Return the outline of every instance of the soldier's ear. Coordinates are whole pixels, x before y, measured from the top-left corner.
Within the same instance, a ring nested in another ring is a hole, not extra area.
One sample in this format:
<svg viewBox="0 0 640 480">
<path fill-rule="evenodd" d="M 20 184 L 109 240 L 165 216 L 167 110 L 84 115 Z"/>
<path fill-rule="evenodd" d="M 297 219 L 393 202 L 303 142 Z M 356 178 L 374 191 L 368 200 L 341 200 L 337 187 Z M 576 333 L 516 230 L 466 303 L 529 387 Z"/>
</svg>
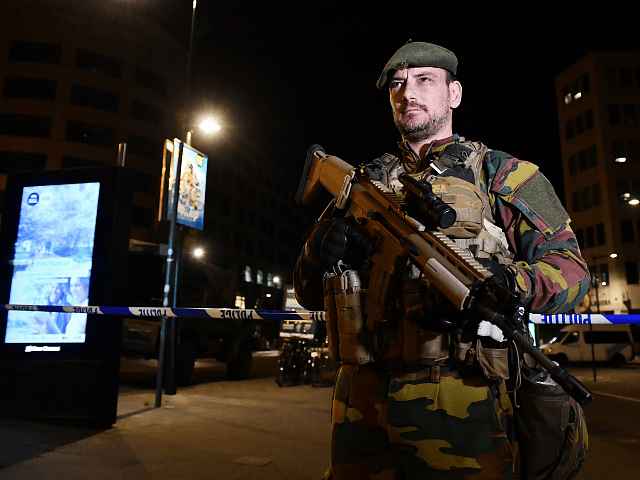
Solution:
<svg viewBox="0 0 640 480">
<path fill-rule="evenodd" d="M 451 102 L 451 108 L 456 108 L 460 105 L 461 101 L 462 93 L 462 87 L 459 81 L 452 81 L 449 85 L 449 90 Z"/>
</svg>

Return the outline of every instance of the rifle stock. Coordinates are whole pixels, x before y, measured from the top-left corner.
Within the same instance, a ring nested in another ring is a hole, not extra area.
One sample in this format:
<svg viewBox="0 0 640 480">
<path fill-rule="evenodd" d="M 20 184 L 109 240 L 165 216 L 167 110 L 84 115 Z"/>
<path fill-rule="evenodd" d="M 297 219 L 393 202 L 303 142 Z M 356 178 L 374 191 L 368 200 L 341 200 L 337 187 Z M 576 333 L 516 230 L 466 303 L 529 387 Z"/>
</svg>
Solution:
<svg viewBox="0 0 640 480">
<path fill-rule="evenodd" d="M 504 316 L 472 295 L 473 287 L 492 275 L 469 253 L 462 249 L 442 233 L 430 230 L 406 213 L 403 196 L 393 192 L 338 157 L 327 155 L 319 145 L 314 145 L 308 151 L 302 178 L 296 196 L 296 202 L 309 206 L 323 187 L 336 198 L 336 207 L 352 214 L 359 228 L 373 240 L 376 249 L 371 257 L 372 269 L 364 309 L 367 316 L 367 328 L 371 329 L 376 322 L 385 320 L 388 296 L 393 293 L 392 287 L 408 260 L 419 269 L 428 280 L 460 310 L 471 308 L 502 329 L 506 337 L 514 341 L 549 371 L 554 379 L 559 384 L 582 405 L 588 404 L 593 398 L 592 393 L 570 374 L 550 360 L 518 332 L 514 334 Z"/>
</svg>

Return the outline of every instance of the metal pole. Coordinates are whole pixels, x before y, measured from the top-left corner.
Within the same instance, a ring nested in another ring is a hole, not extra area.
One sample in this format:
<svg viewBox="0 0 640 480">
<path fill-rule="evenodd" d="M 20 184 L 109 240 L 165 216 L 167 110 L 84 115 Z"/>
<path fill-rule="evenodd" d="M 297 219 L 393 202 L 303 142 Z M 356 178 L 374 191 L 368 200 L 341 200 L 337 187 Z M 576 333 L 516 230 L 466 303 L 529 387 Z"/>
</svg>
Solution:
<svg viewBox="0 0 640 480">
<path fill-rule="evenodd" d="M 124 167 L 125 163 L 126 151 L 126 143 L 119 143 L 118 156 L 118 166 L 123 167 Z"/>
<path fill-rule="evenodd" d="M 182 159 L 184 146 L 184 142 L 181 140 L 177 160 L 175 168 L 174 185 L 172 190 L 169 239 L 163 304 L 164 308 L 169 306 L 169 294 L 171 290 L 172 277 L 172 273 L 175 274 L 172 268 L 174 250 L 176 223 L 177 225 L 177 208 L 179 197 L 180 180 Z M 165 357 L 164 353 L 165 345 L 163 338 L 167 338 L 168 343 L 173 343 L 174 332 L 172 327 L 168 332 L 167 318 L 163 316 L 162 320 L 158 360 L 158 366 L 156 390 L 156 400 L 155 404 L 156 408 L 161 406 L 161 398 L 165 365 Z M 184 104 L 185 119 L 183 121 L 183 130 L 185 133 L 182 138 L 188 137 L 188 105 L 190 81 L 190 70 L 193 45 L 195 19 L 197 0 L 193 0 L 190 39 L 188 51 L 186 71 L 185 99 Z M 174 371 L 170 371 L 166 374 L 174 378 Z M 173 369 L 173 359 L 169 366 Z M 171 353 L 175 356 L 175 352 Z"/>
<path fill-rule="evenodd" d="M 591 343 L 592 363 L 593 374 L 594 382 L 597 382 L 596 364 L 595 357 L 594 341 L 593 328 L 590 321 L 589 326 Z M 597 313 L 600 314 L 599 295 L 599 283 L 600 281 L 599 276 L 596 272 L 596 280 L 595 284 L 596 290 L 596 301 Z M 595 263 L 595 258 L 593 258 L 595 268 L 597 273 L 598 271 L 598 267 Z"/>
</svg>

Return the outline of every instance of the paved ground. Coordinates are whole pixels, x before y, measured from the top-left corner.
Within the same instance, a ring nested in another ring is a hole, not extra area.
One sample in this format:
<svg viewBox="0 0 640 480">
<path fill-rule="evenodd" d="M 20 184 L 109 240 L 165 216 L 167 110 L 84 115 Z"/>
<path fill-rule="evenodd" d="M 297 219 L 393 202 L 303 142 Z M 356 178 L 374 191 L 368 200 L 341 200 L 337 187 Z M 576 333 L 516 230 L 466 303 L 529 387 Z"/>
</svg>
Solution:
<svg viewBox="0 0 640 480">
<path fill-rule="evenodd" d="M 78 480 L 217 479 L 301 479 L 320 480 L 327 466 L 330 440 L 329 420 L 332 389 L 306 385 L 279 388 L 274 380 L 275 359 L 264 359 L 256 366 L 265 370 L 265 375 L 254 371 L 249 381 L 229 382 L 219 377 L 210 382 L 179 389 L 176 396 L 162 396 L 162 407 L 154 409 L 155 393 L 153 389 L 121 386 L 118 405 L 118 420 L 112 428 L 104 431 L 54 426 L 3 420 L 0 432 L 0 479 Z"/>
<path fill-rule="evenodd" d="M 315 388 L 307 385 L 279 388 L 274 381 L 275 356 L 255 357 L 250 380 L 229 383 L 225 378 L 224 365 L 198 363 L 195 374 L 195 385 L 178 389 L 178 395 L 162 397 L 162 407 L 155 409 L 155 362 L 139 362 L 123 361 L 124 378 L 120 387 L 117 422 L 112 428 L 103 431 L 2 420 L 0 424 L 0 480 L 146 480 L 273 479 L 320 480 L 326 468 L 329 456 L 330 433 L 329 428 L 331 387 Z M 640 456 L 640 410 L 640 363 L 618 369 L 598 368 L 596 383 L 589 366 L 571 371 L 596 393 L 596 400 L 587 410 L 590 446 L 585 465 L 575 480 L 599 480 L 613 474 L 618 478 L 638 478 L 637 460 Z"/>
</svg>

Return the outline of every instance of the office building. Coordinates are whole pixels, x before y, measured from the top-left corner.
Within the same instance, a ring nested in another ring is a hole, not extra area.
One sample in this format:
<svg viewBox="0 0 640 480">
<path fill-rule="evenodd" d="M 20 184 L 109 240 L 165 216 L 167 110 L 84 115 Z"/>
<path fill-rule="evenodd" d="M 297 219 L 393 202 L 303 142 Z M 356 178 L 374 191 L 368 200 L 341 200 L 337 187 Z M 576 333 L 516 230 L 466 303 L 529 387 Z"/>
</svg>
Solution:
<svg viewBox="0 0 640 480">
<path fill-rule="evenodd" d="M 557 105 L 560 130 L 566 203 L 582 253 L 589 266 L 592 277 L 592 287 L 577 312 L 586 311 L 608 313 L 640 313 L 640 116 L 640 52 L 615 52 L 593 51 L 556 76 Z"/>
</svg>

